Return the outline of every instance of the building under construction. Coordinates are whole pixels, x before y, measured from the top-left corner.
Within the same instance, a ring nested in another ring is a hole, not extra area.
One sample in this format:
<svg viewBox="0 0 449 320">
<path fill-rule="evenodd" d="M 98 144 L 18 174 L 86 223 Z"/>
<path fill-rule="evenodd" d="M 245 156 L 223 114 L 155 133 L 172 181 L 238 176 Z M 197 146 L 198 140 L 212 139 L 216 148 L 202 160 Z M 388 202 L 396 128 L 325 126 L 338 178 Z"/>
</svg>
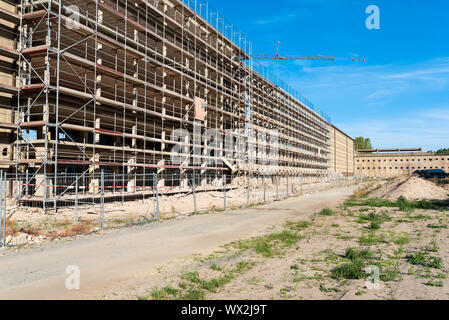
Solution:
<svg viewBox="0 0 449 320">
<path fill-rule="evenodd" d="M 243 139 L 250 145 L 251 137 L 274 130 L 278 131 L 275 174 L 300 175 L 306 180 L 315 181 L 336 171 L 348 177 L 354 175 L 352 140 L 330 124 L 330 120 L 309 103 L 276 81 L 270 80 L 253 66 L 251 41 L 202 0 L 104 0 L 100 1 L 72 0 L 2 0 L 0 7 L 1 37 L 0 41 L 1 169 L 21 177 L 10 190 L 17 199 L 26 194 L 51 202 L 58 192 L 58 181 L 48 181 L 66 173 L 93 175 L 100 171 L 127 177 L 124 185 L 137 184 L 132 175 L 156 172 L 169 172 L 188 176 L 194 169 L 200 174 L 229 172 L 235 176 L 264 174 L 269 166 L 256 161 L 250 165 L 239 161 L 236 148 L 227 149 L 224 143 L 211 146 L 201 139 L 183 141 L 183 147 L 200 149 L 201 157 L 214 160 L 198 164 L 193 155 L 190 161 L 179 164 L 172 163 L 171 149 L 180 142 L 170 139 L 176 129 L 187 130 L 193 137 L 195 127 L 202 133 L 212 128 L 236 142 Z M 246 158 L 258 157 L 258 148 L 247 148 Z M 206 178 L 199 183 L 209 183 Z"/>
</svg>

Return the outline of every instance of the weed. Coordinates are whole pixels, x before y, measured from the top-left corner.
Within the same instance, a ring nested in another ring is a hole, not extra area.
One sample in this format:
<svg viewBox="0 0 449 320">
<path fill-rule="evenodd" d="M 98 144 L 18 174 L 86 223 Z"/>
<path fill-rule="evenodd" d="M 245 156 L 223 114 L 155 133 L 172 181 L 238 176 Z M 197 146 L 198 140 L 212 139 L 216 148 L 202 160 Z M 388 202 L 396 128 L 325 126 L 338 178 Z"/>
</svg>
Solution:
<svg viewBox="0 0 449 320">
<path fill-rule="evenodd" d="M 198 271 L 190 271 L 192 272 L 188 272 L 184 273 L 181 277 L 183 277 L 181 278 L 192 283 L 198 283 L 200 282 L 199 273 Z"/>
<path fill-rule="evenodd" d="M 404 245 L 410 243 L 410 237 L 407 235 L 400 235 L 402 236 L 394 237 L 392 238 L 392 242 L 398 245 Z"/>
<path fill-rule="evenodd" d="M 322 209 L 318 214 L 318 215 L 325 216 L 331 216 L 335 215 L 335 212 L 332 210 L 328 208 L 324 208 L 326 209 Z"/>
<path fill-rule="evenodd" d="M 151 296 L 153 300 L 165 300 L 171 296 L 174 296 L 180 291 L 171 287 L 164 287 L 166 288 L 159 289 L 155 289 L 151 292 Z"/>
<path fill-rule="evenodd" d="M 438 280 L 436 281 L 429 281 L 426 283 L 425 284 L 426 286 L 439 287 L 444 287 L 444 284 L 442 280 Z"/>
<path fill-rule="evenodd" d="M 425 265 L 426 261 L 426 255 L 422 253 L 414 253 L 416 254 L 412 254 L 407 257 L 407 261 L 412 264 L 415 265 Z"/>
<path fill-rule="evenodd" d="M 442 259 L 438 257 L 428 256 L 421 252 L 419 253 L 415 253 L 408 256 L 407 257 L 407 261 L 413 265 L 420 265 L 426 267 L 437 269 L 441 269 L 443 265 L 442 264 Z"/>
<path fill-rule="evenodd" d="M 185 294 L 180 297 L 183 300 L 204 300 L 205 296 L 205 292 L 202 290 L 190 288 Z"/>
<path fill-rule="evenodd" d="M 364 249 L 360 249 L 348 248 L 345 253 L 345 257 L 353 262 L 363 259 L 371 259 L 373 255 L 373 253 L 369 250 Z"/>
<path fill-rule="evenodd" d="M 401 279 L 401 275 L 399 267 L 396 263 L 395 265 L 385 266 L 387 267 L 382 267 L 381 270 L 380 280 L 384 281 L 385 282 L 397 281 L 397 280 Z"/>
<path fill-rule="evenodd" d="M 320 286 L 320 291 L 326 293 L 336 292 L 335 293 L 341 292 L 341 289 L 337 288 L 326 288 L 322 283 Z"/>
<path fill-rule="evenodd" d="M 223 268 L 214 263 L 210 268 L 212 269 L 210 270 L 218 271 L 222 271 L 223 269 Z"/>
<path fill-rule="evenodd" d="M 398 198 L 398 200 L 394 201 L 386 199 L 372 198 L 362 198 L 353 196 L 344 203 L 344 206 L 349 207 L 356 207 L 360 206 L 373 207 L 383 207 L 398 208 L 402 211 L 410 211 L 414 209 L 432 209 L 436 210 L 441 209 L 445 209 L 448 207 L 448 203 L 445 201 L 438 201 L 434 200 L 430 201 L 424 200 L 419 201 L 415 200 L 411 201 L 403 197 Z"/>
<path fill-rule="evenodd" d="M 337 279 L 361 279 L 365 278 L 365 273 L 361 270 L 363 269 L 363 265 L 361 262 L 357 261 L 357 262 L 346 263 L 336 267 L 331 271 L 331 274 L 332 278 Z"/>
<path fill-rule="evenodd" d="M 257 253 L 265 257 L 269 258 L 274 256 L 274 253 L 271 248 L 268 242 L 260 240 L 256 242 L 254 247 L 256 252 Z"/>
<path fill-rule="evenodd" d="M 434 252 L 435 253 L 439 251 L 439 248 L 436 241 L 434 241 L 428 246 L 423 248 L 423 250 L 430 252 Z"/>
<path fill-rule="evenodd" d="M 385 243 L 387 242 L 384 234 L 378 235 L 377 235 L 373 232 L 371 232 L 367 235 L 369 236 L 364 236 L 360 237 L 359 242 L 362 245 L 368 245 L 366 246 L 375 245 L 381 243 Z"/>
<path fill-rule="evenodd" d="M 300 231 L 305 229 L 311 226 L 312 224 L 311 222 L 305 221 L 301 221 L 297 222 L 287 222 L 285 226 L 289 229 L 292 230 L 296 231 Z"/>
<path fill-rule="evenodd" d="M 448 228 L 447 225 L 442 225 L 431 224 L 427 225 L 428 228 L 433 229 L 446 229 Z"/>
<path fill-rule="evenodd" d="M 265 288 L 269 290 L 275 289 L 273 288 L 275 287 L 271 284 L 267 284 L 266 286 L 265 284 Z"/>
<path fill-rule="evenodd" d="M 370 230 L 379 230 L 381 227 L 381 223 L 379 222 L 372 222 L 369 227 Z"/>
</svg>

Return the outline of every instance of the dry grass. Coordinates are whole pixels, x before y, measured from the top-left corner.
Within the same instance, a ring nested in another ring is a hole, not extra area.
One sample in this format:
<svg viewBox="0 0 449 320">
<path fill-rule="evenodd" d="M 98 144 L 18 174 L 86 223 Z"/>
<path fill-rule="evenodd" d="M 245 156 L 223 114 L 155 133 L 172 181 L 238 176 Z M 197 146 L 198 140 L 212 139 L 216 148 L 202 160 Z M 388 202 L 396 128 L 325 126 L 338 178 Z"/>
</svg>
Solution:
<svg viewBox="0 0 449 320">
<path fill-rule="evenodd" d="M 56 230 L 45 232 L 41 235 L 45 236 L 51 239 L 61 238 L 68 237 L 72 237 L 77 235 L 84 234 L 91 232 L 95 227 L 95 225 L 94 221 L 86 220 L 82 221 L 77 222 L 79 223 L 73 225 L 69 228 L 59 231 L 54 231 Z"/>
<path fill-rule="evenodd" d="M 34 236 L 39 235 L 39 231 L 37 228 L 29 226 L 21 226 L 15 222 L 8 219 L 6 221 L 6 236 L 11 236 L 13 237 L 20 233 L 25 233 Z"/>
<path fill-rule="evenodd" d="M 28 234 L 35 237 L 40 235 L 51 239 L 66 237 L 70 237 L 81 234 L 85 234 L 91 232 L 95 227 L 95 222 L 86 220 L 87 221 L 81 221 L 75 224 L 70 223 L 65 221 L 54 224 L 50 226 L 42 225 L 38 227 L 30 225 L 22 225 L 19 223 L 8 219 L 6 222 L 6 235 L 14 237 L 20 233 Z"/>
</svg>

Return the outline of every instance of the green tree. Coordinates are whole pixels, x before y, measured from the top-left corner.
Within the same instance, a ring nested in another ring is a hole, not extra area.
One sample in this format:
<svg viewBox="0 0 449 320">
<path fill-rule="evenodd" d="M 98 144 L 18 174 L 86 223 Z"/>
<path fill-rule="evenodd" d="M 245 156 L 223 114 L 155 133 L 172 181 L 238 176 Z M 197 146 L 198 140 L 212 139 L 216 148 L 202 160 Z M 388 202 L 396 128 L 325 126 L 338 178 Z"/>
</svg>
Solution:
<svg viewBox="0 0 449 320">
<path fill-rule="evenodd" d="M 445 156 L 449 155 L 449 148 L 445 148 L 447 149 L 442 149 L 438 150 L 435 154 L 439 156 Z"/>
<path fill-rule="evenodd" d="M 369 138 L 359 137 L 358 136 L 355 140 L 354 145 L 355 149 L 358 150 L 362 150 L 371 149 L 373 148 L 371 142 Z"/>
</svg>

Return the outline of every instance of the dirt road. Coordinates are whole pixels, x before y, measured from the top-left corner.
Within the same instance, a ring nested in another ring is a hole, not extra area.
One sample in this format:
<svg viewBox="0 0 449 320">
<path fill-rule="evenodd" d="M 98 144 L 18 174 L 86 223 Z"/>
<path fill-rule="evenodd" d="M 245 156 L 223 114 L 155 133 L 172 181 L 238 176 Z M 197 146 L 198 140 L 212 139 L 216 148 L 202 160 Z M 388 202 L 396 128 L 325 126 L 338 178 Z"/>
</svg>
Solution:
<svg viewBox="0 0 449 320">
<path fill-rule="evenodd" d="M 338 204 L 353 192 L 353 186 L 300 197 L 263 206 L 216 214 L 192 217 L 184 219 L 173 220 L 168 222 L 107 232 L 101 235 L 88 236 L 76 241 L 53 243 L 46 247 L 0 252 L 0 292 L 0 299 L 98 299 L 115 288 L 137 283 L 141 278 L 156 275 L 156 269 L 173 260 L 194 254 L 203 254 L 212 252 L 222 245 L 238 239 L 243 239 L 258 235 L 272 225 L 291 219 L 305 217 L 325 207 L 331 207 Z M 65 284 L 67 277 L 65 270 L 70 264 L 80 268 L 81 290 L 67 291 Z"/>
</svg>

